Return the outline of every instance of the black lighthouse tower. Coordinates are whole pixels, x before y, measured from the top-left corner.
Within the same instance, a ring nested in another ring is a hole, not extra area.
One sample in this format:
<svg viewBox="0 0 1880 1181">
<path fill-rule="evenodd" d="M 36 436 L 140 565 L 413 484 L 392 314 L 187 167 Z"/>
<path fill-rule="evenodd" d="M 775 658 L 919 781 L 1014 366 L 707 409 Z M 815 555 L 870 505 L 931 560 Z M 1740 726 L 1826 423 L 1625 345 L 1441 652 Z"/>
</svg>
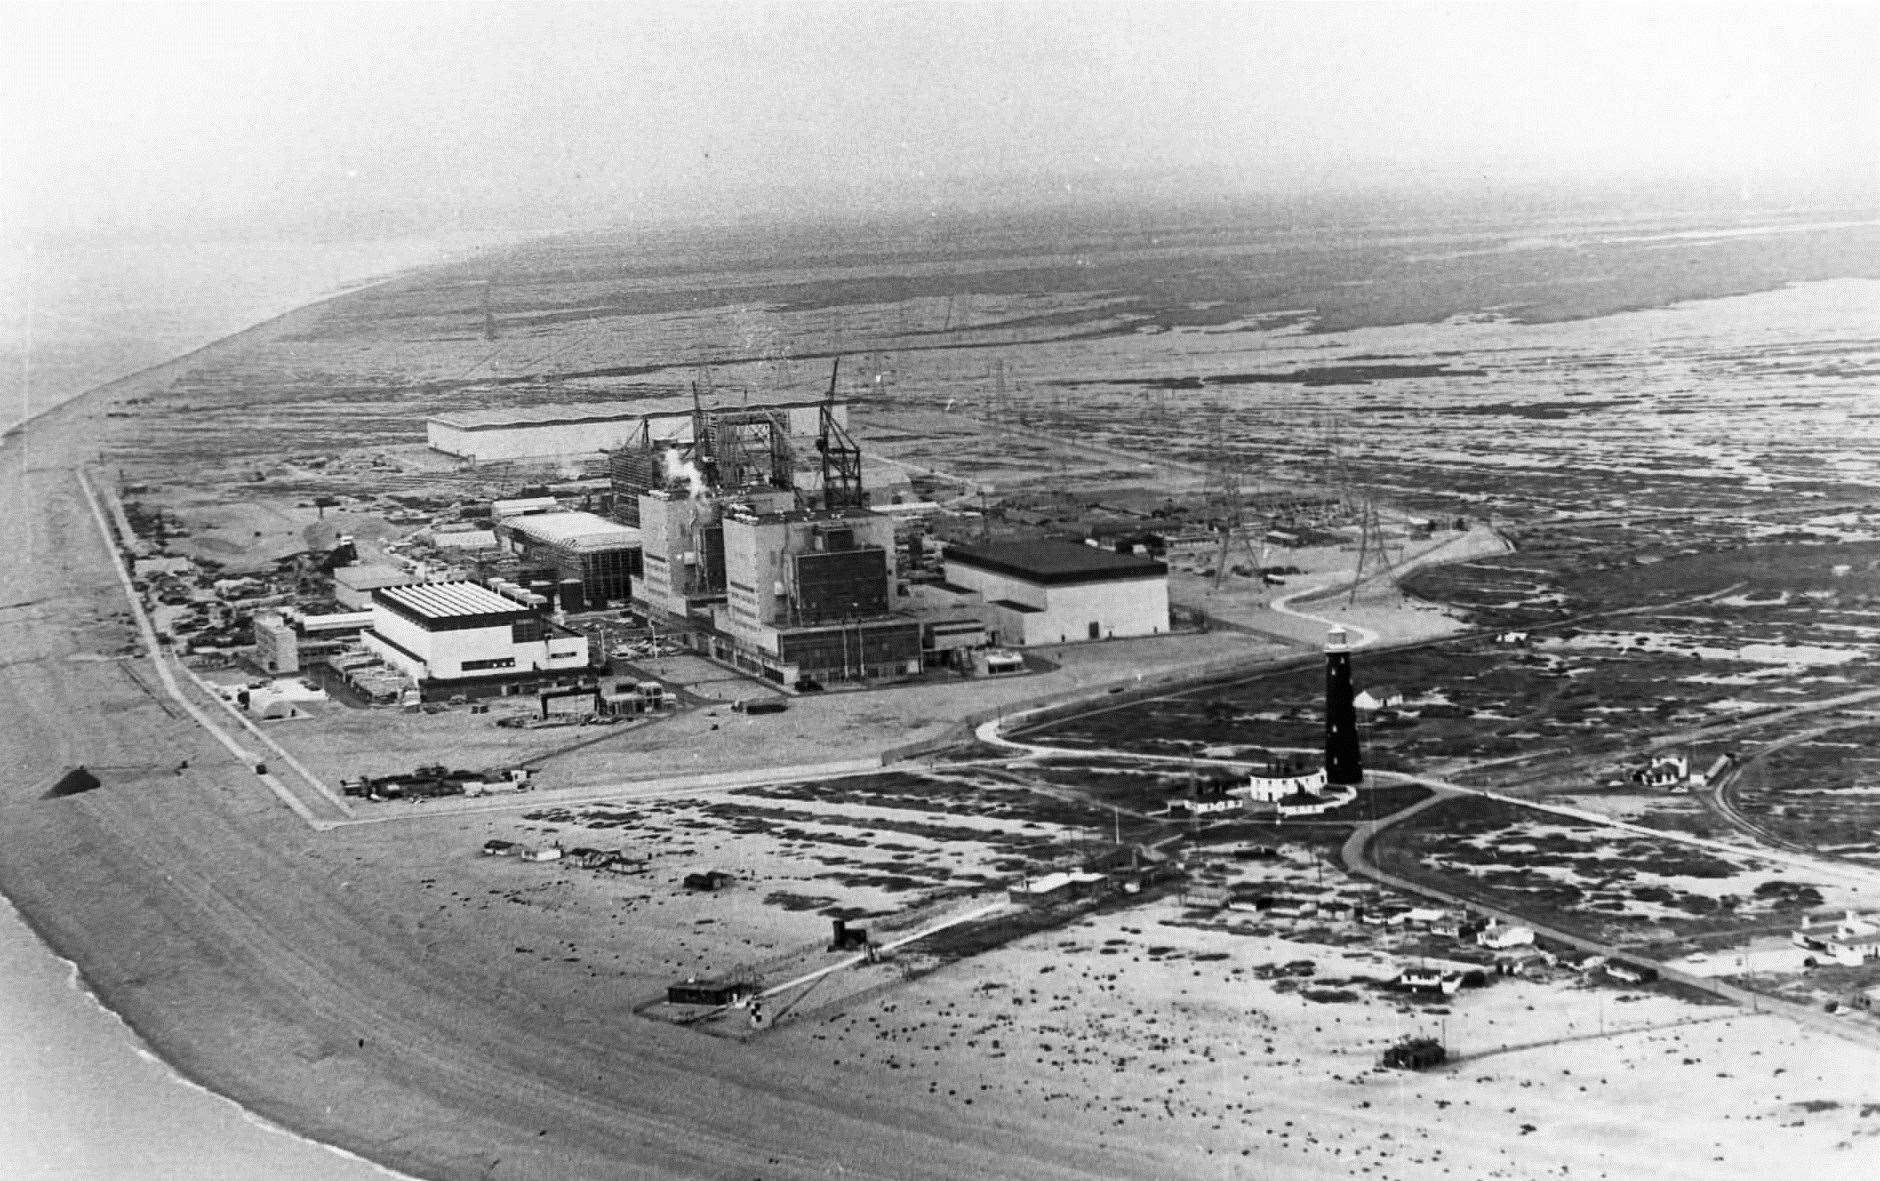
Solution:
<svg viewBox="0 0 1880 1181">
<path fill-rule="evenodd" d="M 1325 768 L 1327 784 L 1331 786 L 1354 786 L 1362 783 L 1363 777 L 1352 688 L 1349 649 L 1344 628 L 1332 628 L 1327 641 L 1326 691 Z"/>
</svg>

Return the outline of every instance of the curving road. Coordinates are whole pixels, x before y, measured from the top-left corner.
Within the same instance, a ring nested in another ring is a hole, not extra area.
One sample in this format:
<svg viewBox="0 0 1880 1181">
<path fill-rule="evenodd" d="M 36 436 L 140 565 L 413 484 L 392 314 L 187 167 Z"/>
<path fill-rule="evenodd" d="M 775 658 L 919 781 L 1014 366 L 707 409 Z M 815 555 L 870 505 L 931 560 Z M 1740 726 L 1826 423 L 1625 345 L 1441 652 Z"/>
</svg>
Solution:
<svg viewBox="0 0 1880 1181">
<path fill-rule="evenodd" d="M 1272 600 L 1271 609 L 1276 613 L 1320 624 L 1328 630 L 1335 627 L 1341 627 L 1351 634 L 1350 646 L 1354 649 L 1370 646 L 1379 642 L 1379 632 L 1348 620 L 1338 620 L 1293 608 L 1292 602 L 1321 594 L 1334 589 L 1343 589 L 1337 579 L 1316 583 Z"/>
<path fill-rule="evenodd" d="M 1405 576 L 1420 568 L 1449 561 L 1448 553 L 1452 548 L 1474 540 L 1474 534 L 1470 532 L 1447 539 L 1399 565 L 1381 570 L 1359 579 L 1337 576 L 1314 583 L 1273 600 L 1270 608 L 1277 613 L 1319 624 L 1327 628 L 1342 627 L 1353 635 L 1349 645 L 1355 649 L 1377 644 L 1381 637 L 1377 631 L 1350 620 L 1335 619 L 1294 608 L 1293 603 L 1329 593 L 1342 593 L 1383 580 L 1394 586 Z M 1505 545 L 1494 552 L 1507 552 Z"/>
</svg>

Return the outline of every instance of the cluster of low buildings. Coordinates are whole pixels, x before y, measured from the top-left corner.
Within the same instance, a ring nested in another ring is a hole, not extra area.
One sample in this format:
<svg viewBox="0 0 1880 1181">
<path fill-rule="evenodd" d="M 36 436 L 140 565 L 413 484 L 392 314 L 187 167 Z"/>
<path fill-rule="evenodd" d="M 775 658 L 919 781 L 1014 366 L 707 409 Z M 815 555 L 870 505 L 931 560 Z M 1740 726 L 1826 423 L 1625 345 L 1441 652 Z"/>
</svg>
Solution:
<svg viewBox="0 0 1880 1181">
<path fill-rule="evenodd" d="M 1373 897 L 1324 896 L 1307 888 L 1244 884 L 1232 887 L 1189 886 L 1183 897 L 1188 904 L 1257 916 L 1261 922 L 1287 927 L 1347 925 L 1448 940 L 1455 944 L 1454 963 L 1439 966 L 1421 965 L 1404 968 L 1392 982 L 1405 991 L 1451 994 L 1461 988 L 1485 984 L 1490 975 L 1544 979 L 1562 967 L 1624 985 L 1637 985 L 1656 979 L 1657 971 L 1649 965 L 1595 955 L 1572 961 L 1543 945 L 1532 927 L 1475 917 L 1463 908 L 1426 906 Z M 1463 967 L 1456 964 L 1476 963 L 1478 968 Z"/>
<path fill-rule="evenodd" d="M 1676 752 L 1667 752 L 1652 757 L 1646 765 L 1632 769 L 1626 777 L 1632 786 L 1663 790 L 1675 794 L 1701 789 L 1720 780 L 1736 764 L 1736 756 L 1730 752 L 1721 753 L 1705 769 L 1694 769 L 1688 755 Z M 1614 786 L 1623 786 L 1615 781 Z"/>
<path fill-rule="evenodd" d="M 638 874 L 647 872 L 649 866 L 646 858 L 618 849 L 600 849 L 585 847 L 565 847 L 555 842 L 530 843 L 493 838 L 486 841 L 481 848 L 483 856 L 515 858 L 522 861 L 539 863 L 558 862 L 585 869 L 621 874 Z"/>
<path fill-rule="evenodd" d="M 1880 960 L 1880 922 L 1849 910 L 1833 923 L 1798 928 L 1792 932 L 1792 941 L 1798 946 L 1843 966 L 1857 967 L 1871 961 Z"/>
<path fill-rule="evenodd" d="M 268 577 L 221 577 L 212 567 L 202 566 L 185 557 L 160 555 L 135 558 L 132 564 L 133 587 L 142 595 L 156 629 L 177 652 L 223 656 L 248 643 L 246 620 L 250 612 L 271 603 L 284 601 L 287 595 Z"/>
</svg>

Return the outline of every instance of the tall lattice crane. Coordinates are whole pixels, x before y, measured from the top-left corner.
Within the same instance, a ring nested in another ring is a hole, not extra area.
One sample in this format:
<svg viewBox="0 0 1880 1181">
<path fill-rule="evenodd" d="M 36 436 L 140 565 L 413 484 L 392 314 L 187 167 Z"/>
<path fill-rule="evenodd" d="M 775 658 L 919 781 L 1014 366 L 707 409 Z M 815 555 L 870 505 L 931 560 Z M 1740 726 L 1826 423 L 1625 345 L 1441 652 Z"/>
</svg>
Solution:
<svg viewBox="0 0 1880 1181">
<path fill-rule="evenodd" d="M 833 364 L 829 387 L 819 414 L 819 432 L 815 444 L 821 458 L 823 508 L 830 511 L 865 507 L 860 448 L 836 416 L 836 393 L 840 362 L 839 356 Z"/>
</svg>

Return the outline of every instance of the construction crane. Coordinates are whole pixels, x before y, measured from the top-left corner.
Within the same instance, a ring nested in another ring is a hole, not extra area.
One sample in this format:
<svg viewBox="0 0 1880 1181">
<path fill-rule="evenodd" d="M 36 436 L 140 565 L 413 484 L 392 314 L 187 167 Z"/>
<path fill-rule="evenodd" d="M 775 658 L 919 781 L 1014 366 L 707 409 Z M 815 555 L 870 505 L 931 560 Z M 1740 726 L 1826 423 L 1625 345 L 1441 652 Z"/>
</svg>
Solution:
<svg viewBox="0 0 1880 1181">
<path fill-rule="evenodd" d="M 691 383 L 693 401 L 692 461 L 706 485 L 711 488 L 719 487 L 719 473 L 712 436 L 713 425 L 703 406 L 699 383 L 695 381 Z"/>
<path fill-rule="evenodd" d="M 822 492 L 823 508 L 829 511 L 865 507 L 865 499 L 860 448 L 836 417 L 836 393 L 841 357 L 834 360 L 827 393 L 819 413 L 819 431 L 815 445 L 821 457 Z"/>
</svg>

